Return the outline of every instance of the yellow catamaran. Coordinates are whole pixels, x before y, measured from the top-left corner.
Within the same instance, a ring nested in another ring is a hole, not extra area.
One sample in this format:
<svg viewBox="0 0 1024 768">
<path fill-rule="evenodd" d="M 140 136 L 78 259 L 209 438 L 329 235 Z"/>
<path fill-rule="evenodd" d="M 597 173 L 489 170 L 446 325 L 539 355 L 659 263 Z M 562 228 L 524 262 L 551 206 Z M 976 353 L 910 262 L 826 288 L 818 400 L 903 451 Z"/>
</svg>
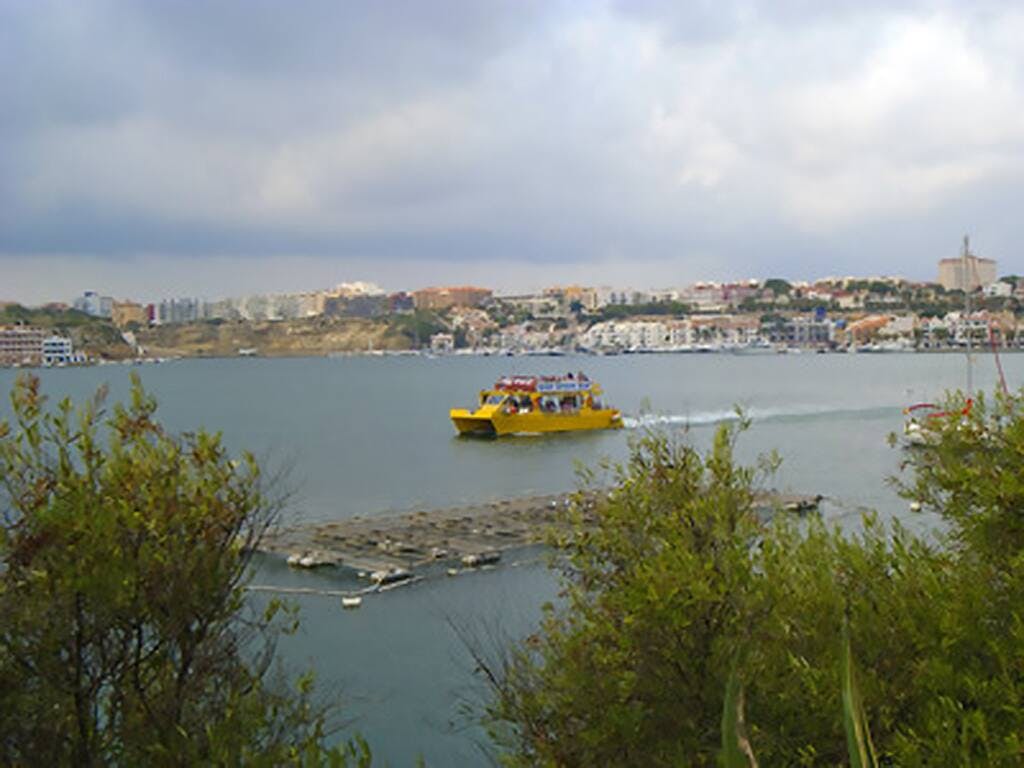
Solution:
<svg viewBox="0 0 1024 768">
<path fill-rule="evenodd" d="M 507 376 L 498 380 L 494 387 L 480 391 L 479 406 L 475 409 L 451 409 L 450 416 L 458 432 L 463 435 L 498 436 L 512 434 L 523 434 L 621 428 L 624 424 L 619 410 L 602 406 L 599 398 L 602 393 L 600 386 L 581 373 L 575 376 Z"/>
</svg>

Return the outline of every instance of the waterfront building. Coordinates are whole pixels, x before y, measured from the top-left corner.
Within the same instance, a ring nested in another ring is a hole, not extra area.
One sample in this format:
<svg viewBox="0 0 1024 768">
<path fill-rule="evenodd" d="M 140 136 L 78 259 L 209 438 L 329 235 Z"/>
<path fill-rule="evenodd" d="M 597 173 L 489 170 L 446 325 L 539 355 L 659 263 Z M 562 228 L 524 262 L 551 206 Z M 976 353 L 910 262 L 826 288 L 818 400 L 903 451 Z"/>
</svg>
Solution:
<svg viewBox="0 0 1024 768">
<path fill-rule="evenodd" d="M 613 350 L 632 351 L 680 351 L 690 349 L 722 349 L 747 346 L 761 340 L 761 325 L 758 317 L 723 314 L 670 319 L 642 319 L 598 322 L 593 325 L 580 337 L 580 346 L 586 349 L 609 351 Z"/>
<path fill-rule="evenodd" d="M 672 334 L 668 322 L 659 320 L 628 320 L 624 321 L 607 321 L 596 323 L 583 334 L 580 340 L 581 346 L 588 349 L 603 350 L 653 351 L 669 348 L 672 340 Z"/>
<path fill-rule="evenodd" d="M 0 366 L 14 365 L 19 366 L 58 365 L 84 363 L 87 357 L 83 354 L 74 352 L 72 340 L 66 337 L 48 333 L 46 329 L 31 326 L 15 325 L 13 326 L 0 326 Z"/>
<path fill-rule="evenodd" d="M 995 260 L 968 255 L 966 258 L 962 257 L 943 259 L 939 261 L 938 274 L 938 282 L 947 290 L 973 291 L 996 282 L 996 274 L 997 264 Z"/>
<path fill-rule="evenodd" d="M 686 321 L 689 331 L 689 345 L 710 345 L 714 347 L 745 347 L 761 339 L 761 324 L 757 316 L 714 315 L 710 316 L 694 316 Z"/>
<path fill-rule="evenodd" d="M 944 319 L 949 332 L 949 336 L 958 346 L 966 346 L 969 338 L 975 344 L 988 342 L 991 317 L 987 311 L 978 311 L 967 315 L 961 312 L 949 312 Z"/>
<path fill-rule="evenodd" d="M 430 348 L 433 353 L 449 353 L 453 351 L 455 346 L 455 340 L 453 334 L 445 332 L 434 333 L 430 338 Z"/>
<path fill-rule="evenodd" d="M 863 344 L 882 334 L 892 321 L 891 317 L 887 315 L 872 314 L 848 323 L 845 330 L 849 342 L 855 344 Z"/>
<path fill-rule="evenodd" d="M 796 347 L 826 347 L 834 340 L 835 325 L 831 320 L 805 316 L 799 316 L 766 323 L 762 326 L 762 334 L 770 343 Z"/>
<path fill-rule="evenodd" d="M 41 347 L 41 360 L 44 365 L 63 365 L 84 363 L 86 359 L 84 354 L 74 352 L 72 339 L 57 335 L 53 335 L 42 340 Z"/>
<path fill-rule="evenodd" d="M 39 365 L 42 361 L 42 347 L 47 335 L 45 329 L 29 326 L 15 325 L 13 326 L 0 326 L 0 365 Z"/>
<path fill-rule="evenodd" d="M 913 339 L 915 332 L 919 325 L 919 319 L 914 315 L 891 315 L 887 324 L 879 330 L 879 335 L 883 337 L 892 338 Z"/>
<path fill-rule="evenodd" d="M 413 296 L 414 304 L 417 309 L 440 310 L 455 306 L 468 307 L 481 305 L 491 298 L 493 293 L 490 289 L 468 286 L 453 286 L 449 287 L 431 287 L 414 291 Z"/>
</svg>

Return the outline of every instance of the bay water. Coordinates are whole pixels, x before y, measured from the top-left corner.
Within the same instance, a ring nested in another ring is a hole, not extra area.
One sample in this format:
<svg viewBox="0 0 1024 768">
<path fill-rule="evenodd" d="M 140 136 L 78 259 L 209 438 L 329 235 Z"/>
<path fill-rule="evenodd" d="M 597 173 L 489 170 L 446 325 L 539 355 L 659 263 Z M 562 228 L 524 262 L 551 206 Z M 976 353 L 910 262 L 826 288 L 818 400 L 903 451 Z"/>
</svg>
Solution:
<svg viewBox="0 0 1024 768">
<path fill-rule="evenodd" d="M 574 490 L 576 467 L 626 457 L 630 438 L 651 427 L 680 433 L 705 448 L 716 426 L 740 407 L 754 422 L 740 442 L 740 459 L 751 462 L 760 453 L 777 449 L 784 461 L 771 486 L 782 491 L 825 495 L 824 516 L 854 527 L 866 508 L 924 529 L 930 521 L 909 513 L 886 479 L 898 473 L 901 451 L 887 445 L 887 436 L 902 429 L 902 408 L 965 385 L 965 357 L 953 354 L 805 355 L 647 355 L 539 358 L 447 357 L 373 357 L 183 360 L 156 365 L 51 369 L 37 372 L 47 395 L 81 400 L 105 384 L 113 401 L 125 397 L 133 370 L 160 403 L 158 415 L 170 429 L 221 431 L 232 450 L 250 449 L 272 469 L 285 467 L 292 498 L 283 523 L 315 522 Z M 483 736 L 461 709 L 478 694 L 469 657 L 453 626 L 475 634 L 482 645 L 522 636 L 535 628 L 543 602 L 557 601 L 558 583 L 538 549 L 510 556 L 500 567 L 451 579 L 442 576 L 365 600 L 358 611 L 342 611 L 337 597 L 299 595 L 302 623 L 298 634 L 282 641 L 279 654 L 289 671 L 315 670 L 320 687 L 371 743 L 376 757 L 394 766 L 412 765 L 420 755 L 432 766 L 484 764 Z M 583 370 L 606 389 L 605 401 L 624 410 L 629 428 L 613 432 L 474 440 L 456 438 L 447 409 L 475 403 L 478 392 L 503 374 L 561 374 Z M 345 590 L 356 583 L 346 571 L 295 572 L 276 559 L 264 558 L 255 581 L 263 585 Z M 975 366 L 975 385 L 991 393 L 997 381 L 992 357 L 982 354 Z M 1024 384 L 1024 355 L 1008 355 L 1003 362 L 1011 389 Z M 18 372 L 0 369 L 0 390 L 9 391 Z M 5 400 L 0 417 L 10 415 Z"/>
</svg>

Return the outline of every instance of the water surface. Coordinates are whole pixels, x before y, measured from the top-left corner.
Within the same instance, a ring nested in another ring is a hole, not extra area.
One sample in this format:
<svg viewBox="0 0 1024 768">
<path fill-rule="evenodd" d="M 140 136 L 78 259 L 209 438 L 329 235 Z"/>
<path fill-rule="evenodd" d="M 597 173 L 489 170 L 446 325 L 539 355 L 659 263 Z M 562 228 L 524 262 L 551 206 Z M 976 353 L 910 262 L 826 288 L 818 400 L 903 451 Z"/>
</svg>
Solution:
<svg viewBox="0 0 1024 768">
<path fill-rule="evenodd" d="M 297 490 L 287 514 L 290 521 L 317 521 L 573 489 L 576 461 L 591 466 L 603 458 L 622 459 L 642 424 L 684 431 L 698 445 L 706 446 L 715 426 L 740 405 L 755 422 L 740 444 L 744 461 L 776 448 L 785 460 L 774 484 L 782 490 L 828 495 L 827 516 L 854 523 L 863 507 L 877 508 L 884 517 L 909 517 L 885 479 L 897 471 L 900 453 L 886 445 L 886 436 L 902 426 L 901 408 L 963 385 L 966 365 L 960 355 L 696 355 L 536 358 L 426 358 L 388 357 L 192 360 L 137 367 L 115 366 L 40 371 L 46 393 L 82 399 L 102 384 L 109 385 L 112 399 L 126 395 L 129 370 L 137 371 L 160 404 L 159 415 L 173 430 L 218 429 L 234 449 L 248 448 L 274 466 L 291 466 L 289 483 Z M 557 598 L 557 582 L 532 553 L 519 565 L 452 579 L 438 578 L 365 601 L 361 610 L 342 612 L 336 598 L 302 597 L 303 629 L 282 645 L 282 656 L 295 668 L 315 667 L 322 685 L 341 693 L 346 709 L 380 756 L 394 765 L 410 765 L 421 754 L 433 765 L 475 765 L 483 760 L 473 743 L 481 734 L 462 727 L 456 703 L 471 682 L 470 664 L 449 626 L 451 621 L 519 636 L 533 629 L 542 603 Z M 605 400 L 621 408 L 637 428 L 612 432 L 485 441 L 456 438 L 447 417 L 448 408 L 476 402 L 477 391 L 507 373 L 564 373 L 581 369 L 606 388 Z M 258 580 L 268 584 L 345 588 L 345 575 L 297 573 L 274 561 L 265 563 Z M 981 356 L 974 372 L 977 385 L 990 390 L 996 379 L 991 357 Z M 1010 355 L 1003 361 L 1011 387 L 1024 383 L 1024 355 Z M 1 370 L 0 389 L 9 390 L 16 372 Z"/>
</svg>

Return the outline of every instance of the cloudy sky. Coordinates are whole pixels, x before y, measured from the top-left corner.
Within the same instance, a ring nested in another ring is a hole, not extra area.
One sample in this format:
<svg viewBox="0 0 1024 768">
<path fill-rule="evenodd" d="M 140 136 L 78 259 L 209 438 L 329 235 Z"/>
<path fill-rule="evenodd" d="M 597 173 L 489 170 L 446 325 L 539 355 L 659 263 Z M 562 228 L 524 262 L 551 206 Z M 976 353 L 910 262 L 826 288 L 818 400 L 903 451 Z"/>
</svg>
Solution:
<svg viewBox="0 0 1024 768">
<path fill-rule="evenodd" d="M 182 294 L 210 297 L 315 288 L 365 278 L 394 289 L 446 282 L 476 282 L 511 291 L 570 281 L 649 287 L 752 276 L 816 277 L 837 274 L 898 274 L 934 278 L 936 259 L 956 254 L 961 234 L 970 232 L 978 253 L 999 259 L 1001 273 L 1023 271 L 1024 129 L 1024 11 L 1017 3 L 778 0 L 762 3 L 727 0 L 582 0 L 210 1 L 0 0 L 0 299 L 67 300 L 85 287 L 140 300 Z"/>
</svg>

